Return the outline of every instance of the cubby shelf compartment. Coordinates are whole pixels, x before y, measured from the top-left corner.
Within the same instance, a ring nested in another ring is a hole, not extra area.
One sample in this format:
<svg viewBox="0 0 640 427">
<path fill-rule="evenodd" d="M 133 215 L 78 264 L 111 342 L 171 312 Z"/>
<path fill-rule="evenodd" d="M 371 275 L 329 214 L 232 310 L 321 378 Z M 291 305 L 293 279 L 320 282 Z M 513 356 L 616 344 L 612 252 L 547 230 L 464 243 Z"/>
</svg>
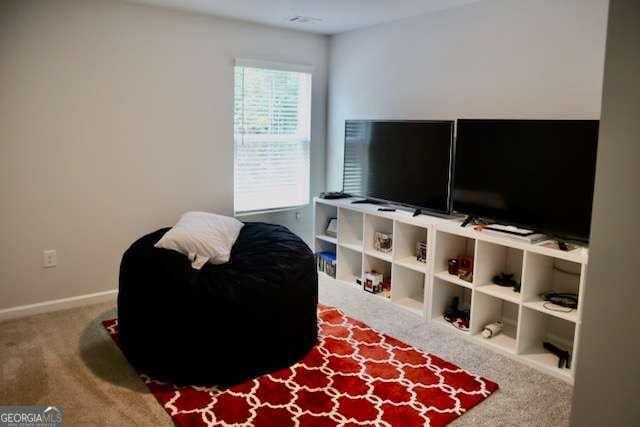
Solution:
<svg viewBox="0 0 640 427">
<path fill-rule="evenodd" d="M 322 252 L 332 252 L 335 254 L 337 251 L 337 238 L 326 235 L 326 229 L 331 218 L 337 218 L 337 207 L 326 204 L 320 204 L 316 204 L 315 214 L 314 231 L 315 231 L 314 248 L 315 253 Z M 336 258 L 336 269 L 339 264 L 336 256 Z M 326 274 L 325 272 L 319 272 L 319 274 Z"/>
<path fill-rule="evenodd" d="M 392 258 L 392 252 L 387 253 L 375 250 L 374 247 L 374 238 L 375 232 L 381 232 L 389 235 L 393 234 L 393 220 L 387 218 L 369 214 L 365 214 L 364 219 L 364 240 L 363 244 L 365 252 L 369 255 L 376 257 L 383 260 L 391 262 Z M 395 244 L 394 240 L 392 243 L 392 249 Z M 392 237 L 395 241 L 395 236 Z"/>
<path fill-rule="evenodd" d="M 395 264 L 423 273 L 427 270 L 426 262 L 421 262 L 417 260 L 417 243 L 420 241 L 428 242 L 428 232 L 427 228 L 398 221 L 394 223 L 394 259 Z M 427 245 L 427 251 L 429 251 L 428 244 Z"/>
<path fill-rule="evenodd" d="M 390 280 L 391 278 L 391 262 L 383 260 L 382 259 L 365 254 L 363 260 L 363 273 L 368 272 L 374 271 L 378 273 L 382 273 L 385 281 Z M 388 300 L 383 292 L 376 294 L 372 294 L 382 299 Z M 393 293 L 393 281 L 392 284 L 391 293 Z"/>
<path fill-rule="evenodd" d="M 362 251 L 363 245 L 363 213 L 344 208 L 338 208 L 338 243 L 343 246 L 356 250 Z"/>
<path fill-rule="evenodd" d="M 362 276 L 362 255 L 360 252 L 338 245 L 337 256 L 338 263 L 337 261 L 336 279 L 345 282 L 356 285 L 356 280 Z"/>
<path fill-rule="evenodd" d="M 531 252 L 525 252 L 525 264 L 522 293 L 523 306 L 562 319 L 574 322 L 578 322 L 580 306 L 569 312 L 563 312 L 562 307 L 558 307 L 558 312 L 544 307 L 553 305 L 545 302 L 541 296 L 542 293 L 549 292 L 572 293 L 578 295 L 578 301 L 580 305 L 580 288 L 584 275 L 584 265 L 578 263 Z"/>
<path fill-rule="evenodd" d="M 422 316 L 424 315 L 425 287 L 425 275 L 412 269 L 406 268 L 396 264 L 392 268 L 392 302 L 408 310 L 415 314 Z"/>
<path fill-rule="evenodd" d="M 474 277 L 474 281 L 477 286 L 479 291 L 511 302 L 518 303 L 521 301 L 521 294 L 515 291 L 510 287 L 504 287 L 497 285 L 492 281 L 494 277 L 502 273 L 513 274 L 514 278 L 518 283 L 522 283 L 523 262 L 524 254 L 523 250 L 483 241 L 478 241 L 477 248 L 477 267 Z"/>
<path fill-rule="evenodd" d="M 515 354 L 517 351 L 517 331 L 519 307 L 518 304 L 486 294 L 475 292 L 473 298 L 471 333 L 475 339 L 484 345 L 494 347 L 504 352 Z M 503 330 L 494 337 L 488 338 L 482 337 L 481 333 L 485 326 L 496 321 L 503 321 Z"/>
<path fill-rule="evenodd" d="M 474 256 L 474 283 L 475 281 L 475 274 L 477 259 L 475 259 L 476 243 L 475 239 L 459 235 L 441 231 L 436 231 L 435 247 L 434 266 L 435 276 L 439 278 L 461 286 L 472 287 L 472 283 L 458 278 L 457 276 L 448 274 L 448 260 L 452 258 L 456 258 L 462 255 Z"/>
<path fill-rule="evenodd" d="M 457 328 L 443 318 L 443 314 L 451 302 L 454 297 L 458 297 L 460 302 L 459 306 L 462 308 L 470 308 L 472 303 L 472 291 L 468 287 L 455 284 L 450 282 L 435 278 L 432 285 L 431 306 L 431 317 L 433 321 L 446 325 L 451 329 L 466 335 L 471 331 L 465 331 Z"/>
<path fill-rule="evenodd" d="M 315 216 L 315 222 L 314 226 L 316 239 L 324 240 L 334 244 L 337 242 L 336 238 L 326 235 L 326 230 L 330 219 L 337 218 L 338 214 L 338 210 L 336 206 L 331 205 L 322 203 L 316 203 Z"/>
<path fill-rule="evenodd" d="M 576 332 L 576 324 L 529 308 L 525 306 L 522 310 L 520 320 L 525 327 L 520 328 L 520 334 L 518 342 L 518 352 L 525 362 L 539 367 L 551 374 L 559 377 L 568 379 L 572 378 L 574 367 L 574 344 Z M 571 354 L 571 369 L 558 368 L 558 357 L 543 348 L 543 344 L 546 340 L 563 349 L 568 350 Z"/>
</svg>

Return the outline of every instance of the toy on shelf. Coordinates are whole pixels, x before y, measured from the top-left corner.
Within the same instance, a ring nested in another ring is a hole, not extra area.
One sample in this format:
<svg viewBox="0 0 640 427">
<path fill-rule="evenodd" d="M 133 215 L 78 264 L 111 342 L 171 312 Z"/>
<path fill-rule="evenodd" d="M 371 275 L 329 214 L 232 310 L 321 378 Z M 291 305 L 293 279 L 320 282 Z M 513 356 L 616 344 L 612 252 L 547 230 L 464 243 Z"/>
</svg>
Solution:
<svg viewBox="0 0 640 427">
<path fill-rule="evenodd" d="M 448 260 L 448 273 L 452 275 L 458 275 L 458 259 L 456 258 L 452 258 Z"/>
<path fill-rule="evenodd" d="M 385 253 L 390 253 L 392 250 L 392 234 L 385 233 L 376 231 L 374 234 L 374 240 L 373 245 L 375 250 Z"/>
<path fill-rule="evenodd" d="M 364 273 L 363 284 L 363 290 L 375 294 L 379 293 L 383 291 L 383 282 L 384 278 L 382 274 L 374 271 Z"/>
<path fill-rule="evenodd" d="M 391 282 L 388 280 L 387 280 L 382 283 L 383 292 L 385 297 L 385 298 L 390 299 L 391 297 Z"/>
<path fill-rule="evenodd" d="M 563 350 L 553 344 L 549 342 L 543 342 L 543 346 L 545 349 L 558 357 L 558 368 L 562 369 L 563 368 L 570 369 L 571 365 L 571 355 L 569 351 Z"/>
<path fill-rule="evenodd" d="M 492 278 L 493 283 L 499 286 L 508 287 L 512 287 L 515 292 L 520 292 L 521 284 L 514 279 L 514 274 L 506 273 L 500 273 Z"/>
<path fill-rule="evenodd" d="M 492 338 L 497 335 L 500 334 L 503 328 L 503 323 L 502 321 L 499 321 L 485 325 L 481 334 L 482 336 L 483 337 L 487 339 Z"/>
<path fill-rule="evenodd" d="M 467 309 L 460 309 L 460 301 L 459 297 L 453 297 L 449 305 L 443 314 L 444 319 L 455 327 L 459 329 L 464 331 L 468 331 L 469 327 L 470 311 Z"/>
<path fill-rule="evenodd" d="M 474 258 L 475 257 L 471 256 L 462 255 L 458 257 L 458 276 L 459 278 L 468 282 L 473 282 L 473 274 Z"/>
</svg>

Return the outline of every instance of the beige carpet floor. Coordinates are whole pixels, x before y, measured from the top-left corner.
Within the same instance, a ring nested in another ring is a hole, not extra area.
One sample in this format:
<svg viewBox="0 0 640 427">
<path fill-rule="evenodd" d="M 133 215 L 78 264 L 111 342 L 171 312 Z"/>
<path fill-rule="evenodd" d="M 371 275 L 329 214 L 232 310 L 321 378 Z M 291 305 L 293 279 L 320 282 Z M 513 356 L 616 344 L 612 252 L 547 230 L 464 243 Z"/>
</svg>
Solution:
<svg viewBox="0 0 640 427">
<path fill-rule="evenodd" d="M 65 425 L 127 425 L 154 426 L 171 425 L 171 420 L 138 378 L 100 324 L 101 320 L 115 317 L 114 304 L 100 304 L 0 323 L 0 405 L 27 404 L 64 406 Z M 472 343 L 467 342 L 438 325 L 431 325 L 375 297 L 329 279 L 321 279 L 320 302 L 338 307 L 351 316 L 361 320 L 382 331 L 498 382 L 501 389 L 478 406 L 462 416 L 452 425 L 467 426 L 562 426 L 568 424 L 572 388 L 564 383 Z"/>
</svg>

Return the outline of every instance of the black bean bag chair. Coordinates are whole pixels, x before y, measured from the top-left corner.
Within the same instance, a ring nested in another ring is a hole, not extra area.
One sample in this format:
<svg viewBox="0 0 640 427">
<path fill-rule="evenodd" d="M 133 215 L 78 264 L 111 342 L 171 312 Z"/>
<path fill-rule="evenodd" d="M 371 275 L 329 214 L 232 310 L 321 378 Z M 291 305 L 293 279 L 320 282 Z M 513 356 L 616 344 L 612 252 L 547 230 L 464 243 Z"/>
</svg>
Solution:
<svg viewBox="0 0 640 427">
<path fill-rule="evenodd" d="M 232 249 L 229 263 L 219 265 L 207 264 L 199 271 L 192 268 L 187 257 L 175 251 L 155 248 L 154 244 L 170 229 L 162 229 L 138 239 L 123 255 L 120 269 L 118 311 L 120 345 L 126 357 L 136 370 L 159 380 L 179 384 L 231 385 L 291 365 L 303 357 L 317 341 L 317 311 L 318 291 L 316 266 L 312 252 L 302 240 L 283 226 L 260 223 L 246 223 Z"/>
</svg>

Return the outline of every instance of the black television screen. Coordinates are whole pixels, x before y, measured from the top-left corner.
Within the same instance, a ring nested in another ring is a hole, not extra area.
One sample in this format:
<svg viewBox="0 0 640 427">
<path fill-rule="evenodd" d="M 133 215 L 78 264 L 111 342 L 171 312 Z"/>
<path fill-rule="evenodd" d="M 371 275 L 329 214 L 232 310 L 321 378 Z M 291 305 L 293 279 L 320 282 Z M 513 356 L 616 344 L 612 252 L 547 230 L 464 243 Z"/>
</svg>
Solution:
<svg viewBox="0 0 640 427">
<path fill-rule="evenodd" d="M 345 141 L 343 191 L 352 195 L 391 202 L 441 213 L 450 213 L 450 185 L 453 144 L 453 121 L 377 121 L 351 120 L 345 122 Z"/>
<path fill-rule="evenodd" d="M 471 120 L 459 119 L 457 125 L 456 153 L 453 192 L 453 210 L 460 213 L 491 219 L 499 223 L 514 225 L 574 240 L 588 241 L 590 228 L 597 148 L 599 122 L 595 120 Z"/>
</svg>

